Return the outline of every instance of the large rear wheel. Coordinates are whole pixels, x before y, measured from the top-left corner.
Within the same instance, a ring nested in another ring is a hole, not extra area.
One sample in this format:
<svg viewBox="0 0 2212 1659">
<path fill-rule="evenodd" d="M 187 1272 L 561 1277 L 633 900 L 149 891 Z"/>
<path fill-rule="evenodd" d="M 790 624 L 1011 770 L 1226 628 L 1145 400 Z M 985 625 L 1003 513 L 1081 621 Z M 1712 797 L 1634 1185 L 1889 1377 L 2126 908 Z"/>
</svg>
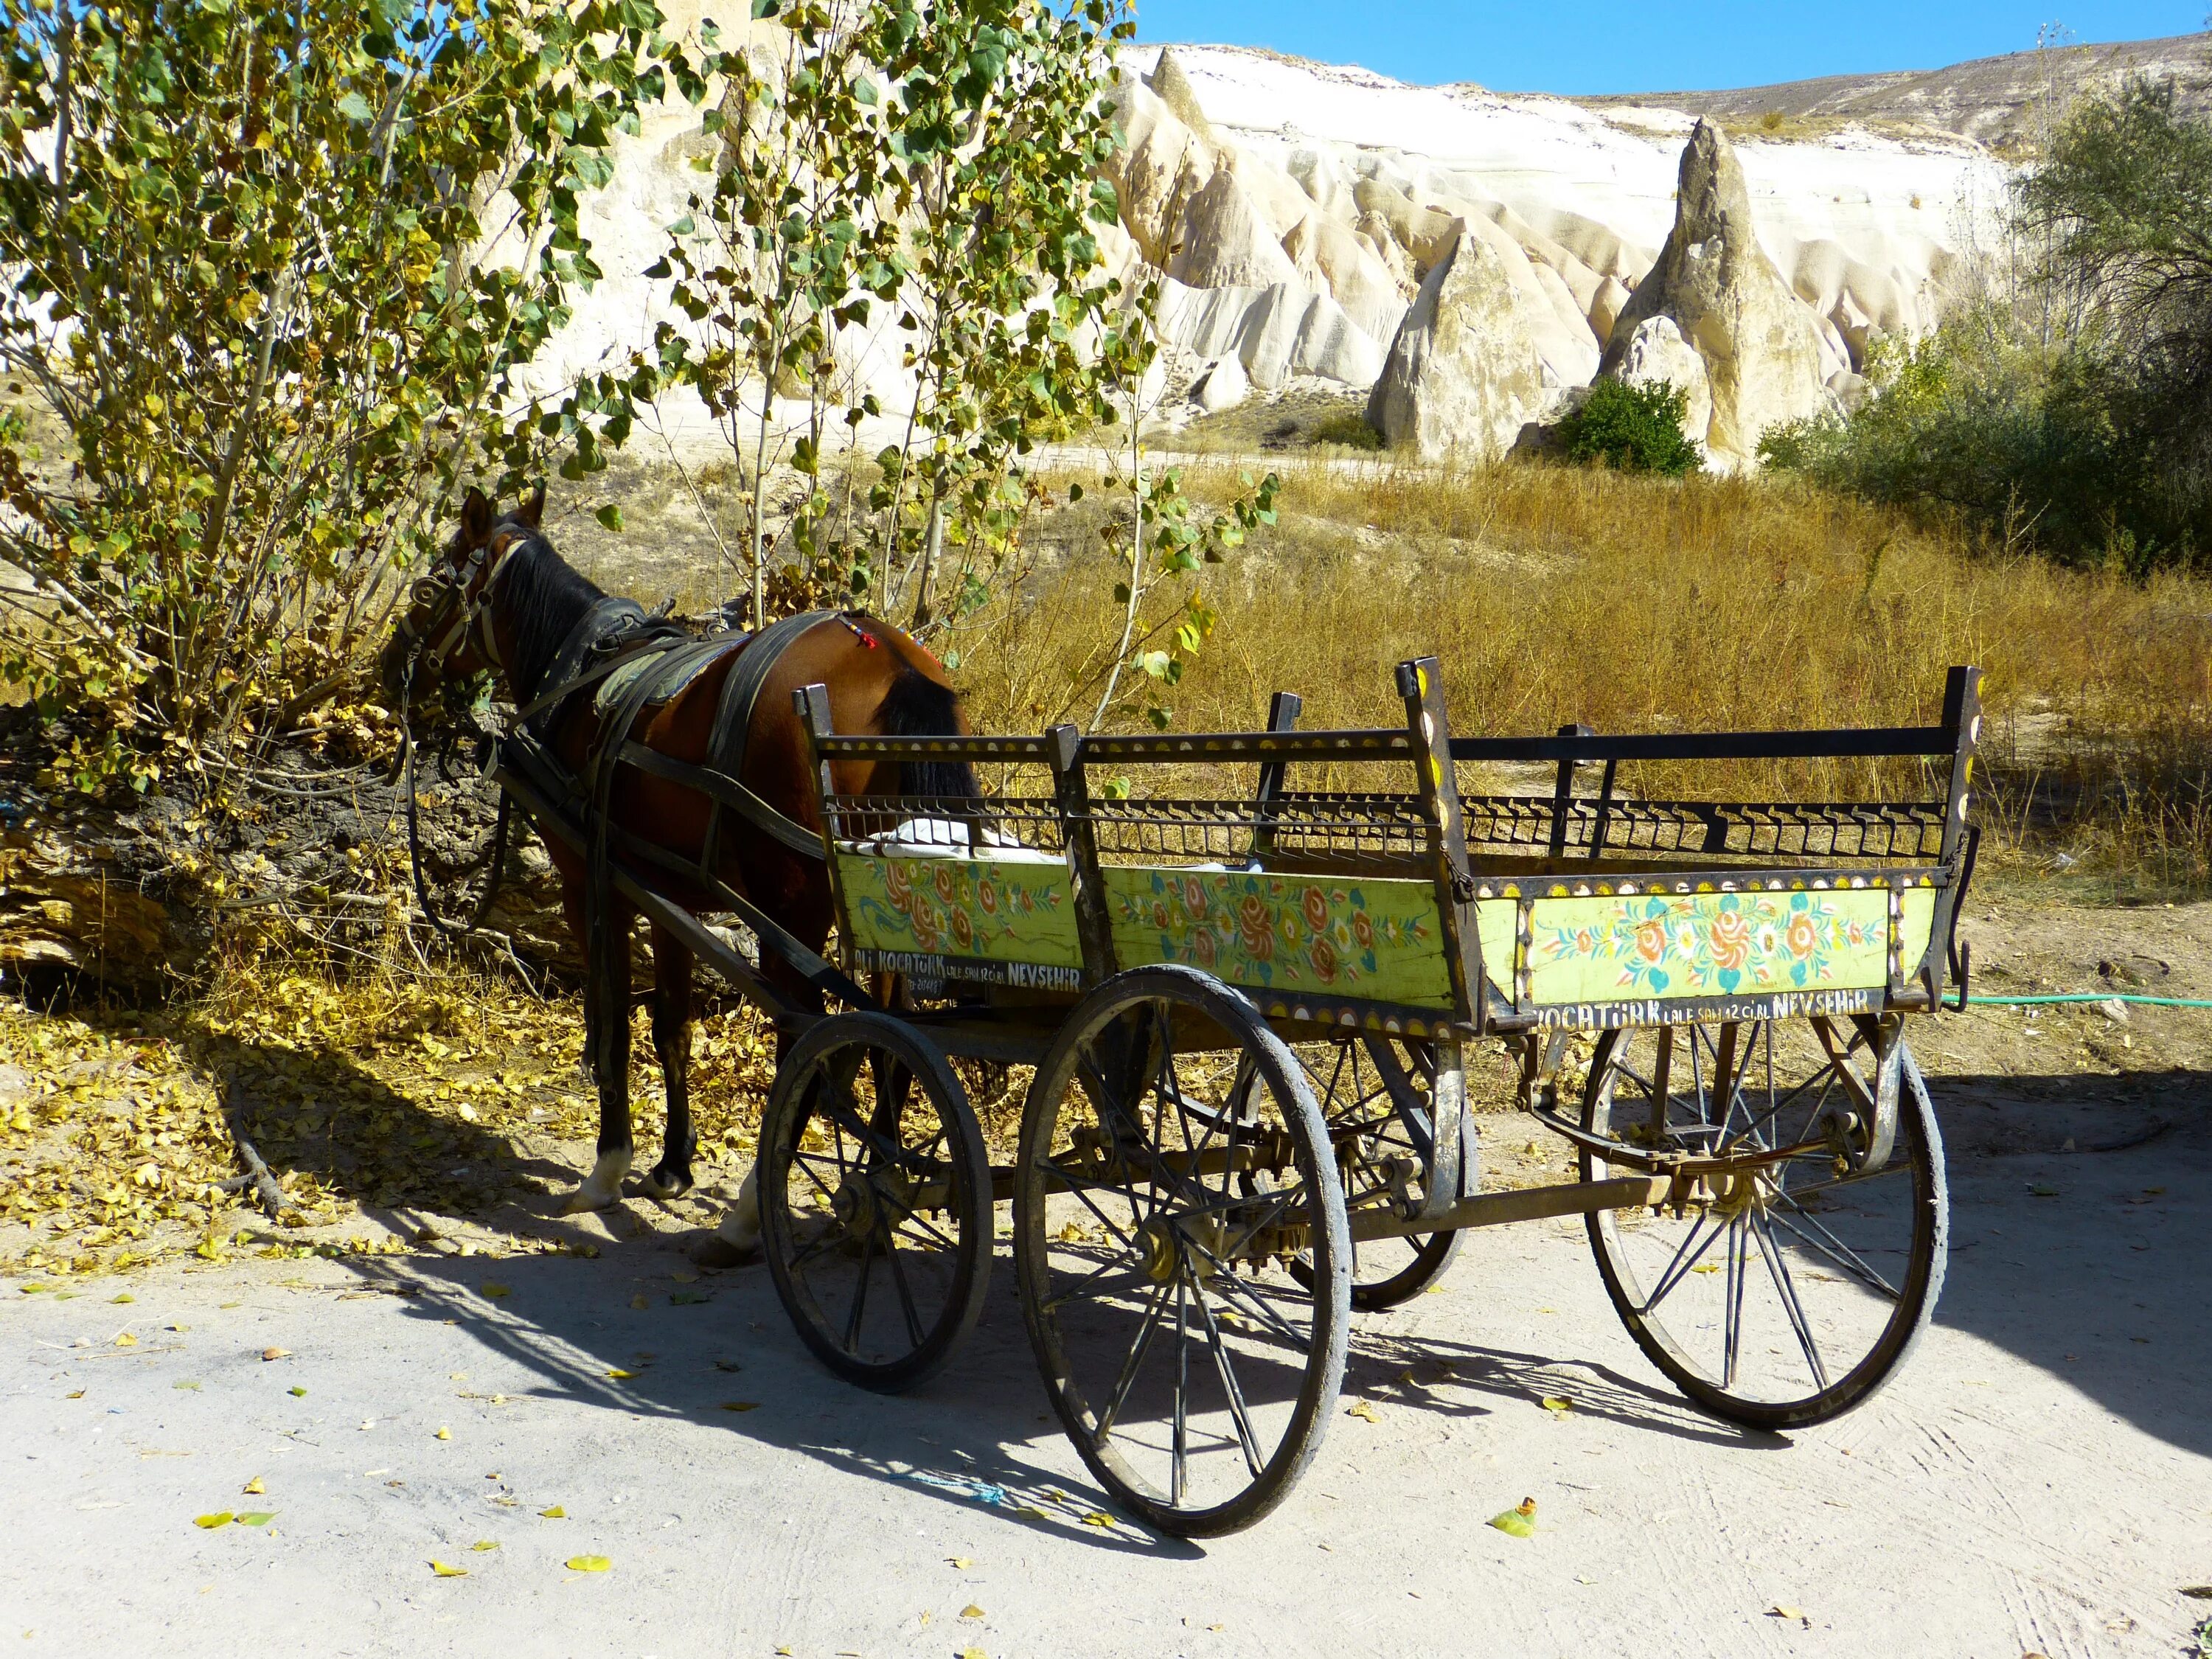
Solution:
<svg viewBox="0 0 2212 1659">
<path fill-rule="evenodd" d="M 1015 1246 L 1025 1316 L 1051 1401 L 1085 1462 L 1113 1497 L 1158 1530 L 1182 1536 L 1219 1535 L 1252 1524 L 1280 1504 L 1319 1449 L 1342 1378 L 1348 1324 L 1351 1250 L 1340 1185 L 1321 1112 L 1299 1064 L 1243 996 L 1194 969 L 1164 966 L 1130 970 L 1105 983 L 1077 1006 L 1038 1072 L 1024 1111 L 1015 1203 Z"/>
<path fill-rule="evenodd" d="M 1687 1155 L 1713 1166 L 1683 1206 L 1591 1213 L 1588 1230 L 1607 1291 L 1643 1352 L 1690 1398 L 1720 1418 L 1776 1431 L 1826 1420 L 1864 1402 L 1894 1373 L 1925 1327 L 1942 1284 L 1949 1220 L 1940 1133 L 1923 1076 L 1900 1037 L 1869 1022 L 1856 1030 L 1839 1022 L 1778 1029 L 1772 1022 L 1607 1032 L 1596 1048 L 1586 1091 L 1583 1127 L 1638 1148 Z M 1889 1090 L 1896 1101 L 1895 1131 L 1885 1146 L 1865 1107 Z M 1640 1172 L 1585 1149 L 1584 1180 Z"/>
</svg>

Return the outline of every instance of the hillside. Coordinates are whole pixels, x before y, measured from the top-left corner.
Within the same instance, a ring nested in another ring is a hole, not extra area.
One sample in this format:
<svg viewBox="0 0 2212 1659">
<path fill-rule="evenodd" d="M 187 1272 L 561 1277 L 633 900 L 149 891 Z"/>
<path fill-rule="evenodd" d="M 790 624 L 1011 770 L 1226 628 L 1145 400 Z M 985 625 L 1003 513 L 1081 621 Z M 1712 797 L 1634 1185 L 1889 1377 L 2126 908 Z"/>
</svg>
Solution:
<svg viewBox="0 0 2212 1659">
<path fill-rule="evenodd" d="M 1765 86 L 1709 91 L 1667 91 L 1577 99 L 1576 102 L 1599 111 L 1655 105 L 1693 114 L 1751 119 L 1775 113 L 1789 118 L 1918 125 L 1975 140 L 2002 153 L 2027 149 L 2051 115 L 2080 95 L 2110 87 L 2130 73 L 2174 79 L 2191 108 L 2212 106 L 2212 32 L 2154 40 L 2068 46 L 1981 58 L 1929 70 L 1827 76 Z"/>
</svg>

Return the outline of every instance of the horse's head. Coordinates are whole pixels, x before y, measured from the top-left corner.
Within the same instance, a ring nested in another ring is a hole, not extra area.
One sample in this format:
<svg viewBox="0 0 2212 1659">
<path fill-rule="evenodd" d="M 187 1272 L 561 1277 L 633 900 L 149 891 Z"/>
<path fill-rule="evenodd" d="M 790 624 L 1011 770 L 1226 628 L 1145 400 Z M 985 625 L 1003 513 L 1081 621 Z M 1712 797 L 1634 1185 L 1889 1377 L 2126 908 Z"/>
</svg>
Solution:
<svg viewBox="0 0 2212 1659">
<path fill-rule="evenodd" d="M 503 666 L 490 611 L 507 557 L 538 532 L 544 500 L 543 483 L 509 515 L 499 518 L 489 499 L 472 486 L 465 495 L 456 532 L 429 572 L 414 583 L 407 609 L 399 616 L 379 663 L 386 700 L 410 716 L 425 709 L 443 685 Z"/>
</svg>

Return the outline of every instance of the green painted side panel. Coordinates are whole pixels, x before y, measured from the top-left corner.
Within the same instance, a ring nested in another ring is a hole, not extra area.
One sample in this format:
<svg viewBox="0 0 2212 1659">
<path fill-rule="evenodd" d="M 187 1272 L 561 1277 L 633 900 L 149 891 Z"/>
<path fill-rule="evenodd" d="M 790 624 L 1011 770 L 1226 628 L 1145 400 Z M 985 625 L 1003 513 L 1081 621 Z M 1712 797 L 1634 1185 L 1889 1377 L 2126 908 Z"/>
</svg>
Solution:
<svg viewBox="0 0 2212 1659">
<path fill-rule="evenodd" d="M 1510 1000 L 1512 994 L 1511 978 L 1513 968 L 1517 906 L 1516 900 L 1480 900 L 1476 907 L 1478 939 L 1482 957 L 1484 976 L 1489 984 Z"/>
<path fill-rule="evenodd" d="M 1534 902 L 1529 957 L 1531 1001 L 1539 1005 L 1886 987 L 1889 896 L 1887 890 L 1870 888 L 1542 898 Z"/>
<path fill-rule="evenodd" d="M 1081 966 L 1081 953 L 1068 873 L 1065 865 L 941 858 L 907 859 L 841 852 L 837 861 L 852 944 L 858 949 L 1073 969 Z"/>
<path fill-rule="evenodd" d="M 1433 886 L 1425 880 L 1397 878 L 1346 880 L 1115 865 L 1103 871 L 1115 949 L 1121 968 L 1169 962 L 1194 965 L 1243 988 L 1439 1008 L 1453 1006 Z"/>
</svg>

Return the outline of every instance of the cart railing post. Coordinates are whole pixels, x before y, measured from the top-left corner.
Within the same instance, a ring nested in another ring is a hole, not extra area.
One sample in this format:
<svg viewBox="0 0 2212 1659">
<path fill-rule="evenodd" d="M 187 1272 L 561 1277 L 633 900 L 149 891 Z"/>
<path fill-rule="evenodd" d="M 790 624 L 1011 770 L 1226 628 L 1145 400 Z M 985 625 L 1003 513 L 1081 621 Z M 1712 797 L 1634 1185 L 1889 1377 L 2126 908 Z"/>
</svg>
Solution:
<svg viewBox="0 0 2212 1659">
<path fill-rule="evenodd" d="M 1275 850 L 1275 829 L 1277 819 L 1272 807 L 1284 791 L 1289 763 L 1280 760 L 1263 761 L 1258 774 L 1253 836 L 1249 857 L 1262 861 Z M 1287 732 L 1295 730 L 1302 710 L 1302 698 L 1293 692 L 1278 691 L 1273 694 L 1266 729 L 1271 732 Z"/>
<path fill-rule="evenodd" d="M 1431 861 L 1445 959 L 1459 1023 L 1480 1034 L 1486 1023 L 1486 1007 L 1474 902 L 1474 884 L 1468 860 L 1462 811 L 1451 753 L 1449 720 L 1437 659 L 1428 656 L 1399 664 L 1395 676 L 1415 750 L 1417 792 L 1429 825 Z"/>
<path fill-rule="evenodd" d="M 1053 775 L 1056 805 L 1071 873 L 1079 939 L 1084 958 L 1085 986 L 1098 984 L 1118 970 L 1111 933 L 1110 915 L 1091 811 L 1079 729 L 1073 724 L 1060 724 L 1047 730 L 1048 761 Z"/>
<path fill-rule="evenodd" d="M 1572 803 L 1574 779 L 1580 762 L 1571 757 L 1565 757 L 1558 761 L 1548 854 L 1554 860 L 1565 858 L 1570 812 Z M 1595 735 L 1591 727 L 1571 722 L 1558 726 L 1557 734 L 1561 737 L 1589 737 Z"/>
<path fill-rule="evenodd" d="M 811 776 L 814 780 L 825 865 L 832 894 L 833 911 L 839 922 L 838 956 L 848 975 L 856 971 L 853 946 L 844 930 L 846 911 L 836 841 L 836 825 L 831 799 L 835 793 L 831 763 L 821 757 L 817 740 L 833 735 L 834 728 L 827 686 L 818 681 L 794 690 L 793 702 L 805 743 Z"/>
<path fill-rule="evenodd" d="M 1922 977 L 1931 1009 L 1941 1005 L 1948 945 L 1954 935 L 1965 879 L 1970 868 L 1968 817 L 1973 758 L 1981 732 L 1980 669 L 1969 665 L 1953 666 L 1948 672 L 1942 723 L 1952 758 L 1938 860 L 1948 873 L 1948 885 L 1940 896 Z"/>
</svg>

